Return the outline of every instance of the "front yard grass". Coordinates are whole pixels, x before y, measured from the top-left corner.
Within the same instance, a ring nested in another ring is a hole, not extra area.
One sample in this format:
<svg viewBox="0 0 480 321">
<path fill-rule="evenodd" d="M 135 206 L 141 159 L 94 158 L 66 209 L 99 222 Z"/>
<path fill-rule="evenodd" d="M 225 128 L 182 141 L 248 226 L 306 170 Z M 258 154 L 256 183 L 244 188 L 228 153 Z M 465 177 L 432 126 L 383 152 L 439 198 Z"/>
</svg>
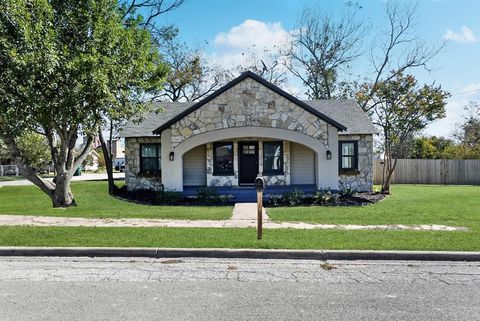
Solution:
<svg viewBox="0 0 480 321">
<path fill-rule="evenodd" d="M 394 185 L 391 196 L 377 204 L 365 207 L 304 207 L 267 209 L 272 220 L 279 221 L 300 221 L 318 223 L 361 224 L 438 224 L 469 227 L 469 231 L 442 232 L 426 231 L 390 231 L 268 229 L 263 231 L 264 238 L 257 242 L 255 228 L 127 228 L 69 227 L 0 227 L 0 246 L 61 246 L 130 247 L 184 247 L 207 248 L 260 248 L 283 249 L 339 249 L 396 250 L 480 251 L 480 186 L 434 186 Z M 193 219 L 229 219 L 232 207 L 162 206 L 146 206 L 122 201 L 107 195 L 105 182 L 76 182 L 72 185 L 79 207 L 64 210 L 52 209 L 48 198 L 33 186 L 9 187 L 0 188 L 0 214 L 37 215 L 85 217 L 123 218 L 128 217 Z"/>
<path fill-rule="evenodd" d="M 267 209 L 268 214 L 273 221 L 296 221 L 313 223 L 374 225 L 381 224 L 407 224 L 411 225 L 424 224 L 439 224 L 455 226 L 465 226 L 471 228 L 480 228 L 480 186 L 451 186 L 429 185 L 394 185 L 390 196 L 376 204 L 360 207 L 347 207 L 337 206 L 319 207 L 315 206 L 307 207 L 284 207 Z"/>
<path fill-rule="evenodd" d="M 53 209 L 48 197 L 35 186 L 6 186 L 0 188 L 0 214 L 73 217 L 98 218 L 146 218 L 192 220 L 221 220 L 228 219 L 231 215 L 233 207 L 229 206 L 155 206 L 138 204 L 121 200 L 107 194 L 107 182 L 89 181 L 84 181 L 80 182 L 72 182 L 72 189 L 78 206 L 66 209 Z"/>
<path fill-rule="evenodd" d="M 274 229 L 264 230 L 262 240 L 256 240 L 256 231 L 252 228 L 133 228 L 55 227 L 0 227 L 0 246 L 39 246 L 78 247 L 139 247 L 214 248 L 254 248 L 277 249 L 347 249 L 370 250 L 413 250 L 460 251 L 480 251 L 480 238 L 479 230 L 464 232 L 391 231 L 357 231 L 335 230 L 310 230 Z"/>
</svg>

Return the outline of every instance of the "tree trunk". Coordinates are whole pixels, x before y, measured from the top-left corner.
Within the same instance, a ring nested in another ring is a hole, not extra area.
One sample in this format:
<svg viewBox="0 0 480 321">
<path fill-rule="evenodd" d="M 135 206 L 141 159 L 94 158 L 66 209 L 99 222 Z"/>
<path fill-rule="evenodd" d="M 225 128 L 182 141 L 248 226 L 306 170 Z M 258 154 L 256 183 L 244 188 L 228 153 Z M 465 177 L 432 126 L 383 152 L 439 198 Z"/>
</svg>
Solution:
<svg viewBox="0 0 480 321">
<path fill-rule="evenodd" d="M 108 182 L 108 191 L 110 195 L 113 195 L 114 193 L 118 188 L 115 184 L 113 176 L 113 164 L 111 154 L 111 142 L 110 145 L 110 151 L 104 139 L 103 134 L 101 129 L 100 128 L 98 133 L 101 146 L 104 157 L 107 174 Z"/>
<path fill-rule="evenodd" d="M 397 163 L 397 159 L 394 160 L 392 164 L 392 160 L 389 156 L 388 159 L 388 163 L 386 163 L 386 170 L 387 174 L 382 183 L 382 191 L 380 191 L 384 194 L 390 194 L 390 183 Z"/>
<path fill-rule="evenodd" d="M 77 205 L 71 191 L 70 184 L 70 179 L 68 178 L 68 174 L 64 174 L 55 176 L 55 188 L 51 196 L 52 203 L 54 208 L 64 208 Z"/>
</svg>

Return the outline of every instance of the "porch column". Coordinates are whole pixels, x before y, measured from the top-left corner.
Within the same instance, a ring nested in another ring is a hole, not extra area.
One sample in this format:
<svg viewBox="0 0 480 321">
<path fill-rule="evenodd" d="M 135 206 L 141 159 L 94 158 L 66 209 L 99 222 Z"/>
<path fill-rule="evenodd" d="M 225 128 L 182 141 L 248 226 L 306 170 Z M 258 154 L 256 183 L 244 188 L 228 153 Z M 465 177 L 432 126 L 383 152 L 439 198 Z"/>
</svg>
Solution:
<svg viewBox="0 0 480 321">
<path fill-rule="evenodd" d="M 317 155 L 316 160 L 316 173 L 317 175 L 316 180 L 317 184 L 317 188 L 325 188 L 338 189 L 338 183 L 339 179 L 338 170 L 338 133 L 337 129 L 332 126 L 328 126 L 328 148 L 331 152 L 332 156 L 330 160 L 328 160 L 326 154 L 327 148 L 323 144 L 319 143 L 320 146 L 316 150 Z"/>
<path fill-rule="evenodd" d="M 174 190 L 179 192 L 183 192 L 183 156 L 177 153 L 173 150 L 174 154 L 174 159 L 172 162 L 170 159 L 171 145 L 171 134 L 170 129 L 165 129 L 161 134 L 161 154 L 162 176 L 162 182 L 165 188 L 169 190 Z"/>
</svg>

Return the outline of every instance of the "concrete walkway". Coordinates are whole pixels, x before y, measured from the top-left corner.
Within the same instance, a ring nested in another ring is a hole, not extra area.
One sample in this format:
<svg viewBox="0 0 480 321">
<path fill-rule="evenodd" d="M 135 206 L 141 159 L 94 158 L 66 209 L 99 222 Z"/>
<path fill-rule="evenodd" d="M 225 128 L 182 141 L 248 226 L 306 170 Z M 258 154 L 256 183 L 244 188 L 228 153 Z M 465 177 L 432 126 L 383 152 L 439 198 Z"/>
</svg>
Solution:
<svg viewBox="0 0 480 321">
<path fill-rule="evenodd" d="M 257 218 L 257 203 L 236 203 L 234 207 L 233 213 L 231 219 L 231 220 L 236 221 L 244 221 L 244 220 L 256 222 Z M 269 218 L 266 212 L 265 208 L 262 208 L 262 220 L 265 221 L 269 221 Z"/>
<path fill-rule="evenodd" d="M 155 219 L 99 219 L 64 217 L 32 216 L 8 215 L 0 215 L 0 226 L 17 226 L 82 227 L 169 227 L 234 228 L 252 228 L 256 227 L 256 221 L 249 219 L 209 220 L 177 220 Z M 296 229 L 322 229 L 326 230 L 330 229 L 353 230 L 405 230 L 428 231 L 469 231 L 464 227 L 456 227 L 441 225 L 362 225 L 340 224 L 316 224 L 288 222 L 272 222 L 268 220 L 264 220 L 263 225 L 265 229 L 283 229 L 287 228 Z"/>
<path fill-rule="evenodd" d="M 80 176 L 76 176 L 72 177 L 72 181 L 82 181 L 103 180 L 107 180 L 107 174 L 105 173 L 82 173 L 82 175 Z M 34 184 L 25 179 L 20 179 L 22 180 L 4 181 L 0 181 L 0 187 L 5 186 L 21 186 L 32 185 Z M 114 179 L 124 179 L 125 175 L 125 173 L 113 173 Z M 52 181 L 53 178 L 47 178 L 44 180 Z"/>
</svg>

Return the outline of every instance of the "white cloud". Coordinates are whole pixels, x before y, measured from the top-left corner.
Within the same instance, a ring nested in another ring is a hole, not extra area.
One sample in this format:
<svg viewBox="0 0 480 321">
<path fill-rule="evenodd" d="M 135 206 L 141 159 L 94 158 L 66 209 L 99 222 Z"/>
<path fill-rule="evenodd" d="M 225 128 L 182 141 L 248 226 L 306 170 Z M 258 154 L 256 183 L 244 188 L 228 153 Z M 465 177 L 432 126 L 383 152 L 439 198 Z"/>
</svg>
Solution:
<svg viewBox="0 0 480 321">
<path fill-rule="evenodd" d="M 240 24 L 231 28 L 227 31 L 218 33 L 213 40 L 209 59 L 214 65 L 218 65 L 230 70 L 234 69 L 239 66 L 251 66 L 253 62 L 260 64 L 260 58 L 268 65 L 273 64 L 274 60 L 270 61 L 286 44 L 292 35 L 292 31 L 285 30 L 280 22 L 267 22 L 250 19 L 248 19 Z"/>
<path fill-rule="evenodd" d="M 251 47 L 255 47 L 259 50 L 269 49 L 270 50 L 277 48 L 287 41 L 290 35 L 282 26 L 280 22 L 272 23 L 249 19 L 239 25 L 233 27 L 227 32 L 220 32 L 215 38 L 214 43 L 218 50 L 222 50 L 235 51 L 244 50 Z"/>
<path fill-rule="evenodd" d="M 480 41 L 480 40 L 474 33 L 472 29 L 465 26 L 463 26 L 460 32 L 456 32 L 450 29 L 447 29 L 447 30 L 443 37 L 446 41 L 447 40 L 464 43 L 475 43 Z"/>
</svg>

